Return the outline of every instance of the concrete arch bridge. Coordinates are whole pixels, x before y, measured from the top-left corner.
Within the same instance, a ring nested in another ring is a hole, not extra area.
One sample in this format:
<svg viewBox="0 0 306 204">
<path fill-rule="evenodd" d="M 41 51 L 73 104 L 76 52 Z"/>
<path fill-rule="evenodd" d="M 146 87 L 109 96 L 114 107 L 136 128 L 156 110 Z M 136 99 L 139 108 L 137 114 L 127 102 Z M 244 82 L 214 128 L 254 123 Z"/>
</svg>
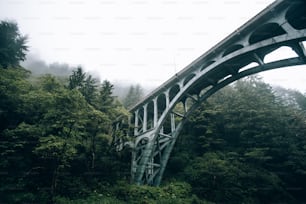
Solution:
<svg viewBox="0 0 306 204">
<path fill-rule="evenodd" d="M 131 178 L 134 183 L 138 184 L 159 185 L 166 167 L 171 152 L 178 136 L 191 112 L 197 108 L 201 102 L 223 87 L 237 80 L 246 76 L 268 70 L 290 66 L 306 64 L 306 52 L 304 47 L 306 40 L 306 0 L 277 0 L 232 33 L 227 37 L 194 61 L 181 71 L 164 83 L 145 98 L 128 111 L 130 111 L 130 118 L 122 118 L 115 123 L 114 137 L 117 144 L 117 149 L 122 149 L 124 145 L 128 145 L 132 148 Z M 265 62 L 265 57 L 269 54 L 283 47 L 286 47 L 292 50 L 294 57 L 288 57 L 284 59 L 269 62 Z M 121 140 L 120 133 L 130 138 L 129 142 Z"/>
</svg>

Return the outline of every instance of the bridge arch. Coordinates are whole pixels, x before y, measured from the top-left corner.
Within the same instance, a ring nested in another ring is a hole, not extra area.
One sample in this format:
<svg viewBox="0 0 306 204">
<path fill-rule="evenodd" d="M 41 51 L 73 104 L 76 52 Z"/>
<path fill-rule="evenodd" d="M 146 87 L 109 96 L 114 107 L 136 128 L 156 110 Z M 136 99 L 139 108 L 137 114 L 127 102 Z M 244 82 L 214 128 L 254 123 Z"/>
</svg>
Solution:
<svg viewBox="0 0 306 204">
<path fill-rule="evenodd" d="M 306 64 L 306 52 L 303 44 L 306 40 L 305 20 L 295 22 L 296 17 L 306 19 L 306 14 L 301 7 L 294 5 L 297 1 L 299 5 L 305 5 L 302 0 L 298 0 L 294 2 L 287 0 L 281 0 L 275 2 L 222 41 L 201 56 L 154 91 L 147 97 L 130 110 L 134 117 L 134 131 L 136 139 L 134 145 L 135 149 L 132 154 L 132 181 L 139 184 L 159 185 L 170 155 L 176 140 L 183 126 L 191 112 L 195 110 L 200 104 L 210 96 L 225 86 L 241 78 L 257 73 L 273 69 L 297 65 Z M 293 57 L 289 57 L 265 63 L 264 59 L 268 54 L 284 46 L 290 47 L 297 54 Z M 147 114 L 146 110 L 153 102 L 153 116 L 154 124 L 152 128 L 145 131 L 138 126 L 145 123 Z M 292 8 L 297 9 L 298 12 L 292 12 Z"/>
</svg>

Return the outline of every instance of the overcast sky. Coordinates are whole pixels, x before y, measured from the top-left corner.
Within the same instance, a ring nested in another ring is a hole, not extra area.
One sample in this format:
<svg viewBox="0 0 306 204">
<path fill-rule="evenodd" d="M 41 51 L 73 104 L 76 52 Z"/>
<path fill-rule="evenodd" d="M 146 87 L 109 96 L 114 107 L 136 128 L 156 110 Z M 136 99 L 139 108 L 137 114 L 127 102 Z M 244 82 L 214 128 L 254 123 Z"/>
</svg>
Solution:
<svg viewBox="0 0 306 204">
<path fill-rule="evenodd" d="M 145 86 L 158 86 L 224 38 L 271 3 L 273 0 L 86 0 L 0 0 L 0 20 L 16 20 L 22 33 L 29 36 L 30 53 L 44 60 L 48 63 L 57 62 L 73 65 L 82 65 L 85 69 L 99 73 L 100 77 L 114 82 L 118 81 L 128 83 L 139 83 Z M 278 84 L 287 88 L 295 88 L 306 92 L 306 66 L 285 70 L 281 69 L 263 74 L 265 81 L 274 84 Z M 282 51 L 283 55 L 287 55 L 287 51 Z"/>
</svg>

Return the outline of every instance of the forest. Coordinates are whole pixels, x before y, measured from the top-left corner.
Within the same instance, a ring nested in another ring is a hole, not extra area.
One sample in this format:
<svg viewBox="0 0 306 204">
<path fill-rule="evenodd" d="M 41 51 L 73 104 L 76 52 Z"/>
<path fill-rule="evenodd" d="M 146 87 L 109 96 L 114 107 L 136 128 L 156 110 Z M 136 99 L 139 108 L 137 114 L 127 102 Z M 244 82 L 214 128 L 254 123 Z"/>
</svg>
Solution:
<svg viewBox="0 0 306 204">
<path fill-rule="evenodd" d="M 112 138 L 112 123 L 117 117 L 129 114 L 128 109 L 143 96 L 142 88 L 138 85 L 126 87 L 127 93 L 123 98 L 114 94 L 114 85 L 109 81 L 96 78 L 81 67 L 69 69 L 64 65 L 65 76 L 42 72 L 38 75 L 20 65 L 26 59 L 28 50 L 27 37 L 21 34 L 15 22 L 1 21 L 0 26 L 0 203 L 166 203 L 197 203 L 306 203 L 306 94 L 298 91 L 272 86 L 264 82 L 256 75 L 238 81 L 222 89 L 207 100 L 192 114 L 179 137 L 171 156 L 161 186 L 157 187 L 134 185 L 130 183 L 130 153 L 128 149 L 116 153 Z"/>
</svg>

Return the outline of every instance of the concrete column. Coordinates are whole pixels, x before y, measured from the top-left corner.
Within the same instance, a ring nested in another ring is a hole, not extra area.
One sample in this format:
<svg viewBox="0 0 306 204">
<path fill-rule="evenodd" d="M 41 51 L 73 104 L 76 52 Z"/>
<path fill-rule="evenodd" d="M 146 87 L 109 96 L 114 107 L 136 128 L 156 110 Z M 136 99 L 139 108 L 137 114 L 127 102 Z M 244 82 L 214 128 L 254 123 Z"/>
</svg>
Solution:
<svg viewBox="0 0 306 204">
<path fill-rule="evenodd" d="M 171 120 L 171 132 L 173 133 L 175 130 L 175 117 L 173 113 L 170 114 Z"/>
<path fill-rule="evenodd" d="M 297 53 L 297 55 L 305 60 L 306 56 L 306 51 L 304 46 L 302 42 L 299 42 L 295 44 L 290 48 L 294 49 L 292 50 Z"/>
<path fill-rule="evenodd" d="M 282 28 L 288 33 L 289 33 L 295 30 L 287 21 L 281 25 Z"/>
<path fill-rule="evenodd" d="M 169 107 L 170 99 L 169 93 L 170 89 L 169 89 L 165 92 L 164 92 L 166 100 L 166 109 L 170 108 Z"/>
<path fill-rule="evenodd" d="M 144 111 L 143 116 L 143 128 L 142 128 L 144 133 L 146 130 L 147 132 L 147 108 L 148 104 L 145 104 L 143 107 Z"/>
<path fill-rule="evenodd" d="M 158 119 L 158 110 L 157 97 L 153 99 L 154 107 L 154 112 L 153 125 L 154 129 L 156 127 Z"/>
<path fill-rule="evenodd" d="M 263 64 L 264 66 L 264 63 L 262 59 L 255 53 L 253 55 L 258 64 L 262 66 Z"/>
<path fill-rule="evenodd" d="M 187 105 L 188 107 L 187 100 L 188 102 L 187 98 L 186 98 L 183 104 L 185 113 L 187 113 L 188 109 L 188 108 Z"/>
<path fill-rule="evenodd" d="M 138 120 L 139 110 L 136 110 L 135 113 L 135 122 L 134 126 L 135 124 L 134 129 L 134 136 L 137 136 L 138 134 Z"/>
</svg>

